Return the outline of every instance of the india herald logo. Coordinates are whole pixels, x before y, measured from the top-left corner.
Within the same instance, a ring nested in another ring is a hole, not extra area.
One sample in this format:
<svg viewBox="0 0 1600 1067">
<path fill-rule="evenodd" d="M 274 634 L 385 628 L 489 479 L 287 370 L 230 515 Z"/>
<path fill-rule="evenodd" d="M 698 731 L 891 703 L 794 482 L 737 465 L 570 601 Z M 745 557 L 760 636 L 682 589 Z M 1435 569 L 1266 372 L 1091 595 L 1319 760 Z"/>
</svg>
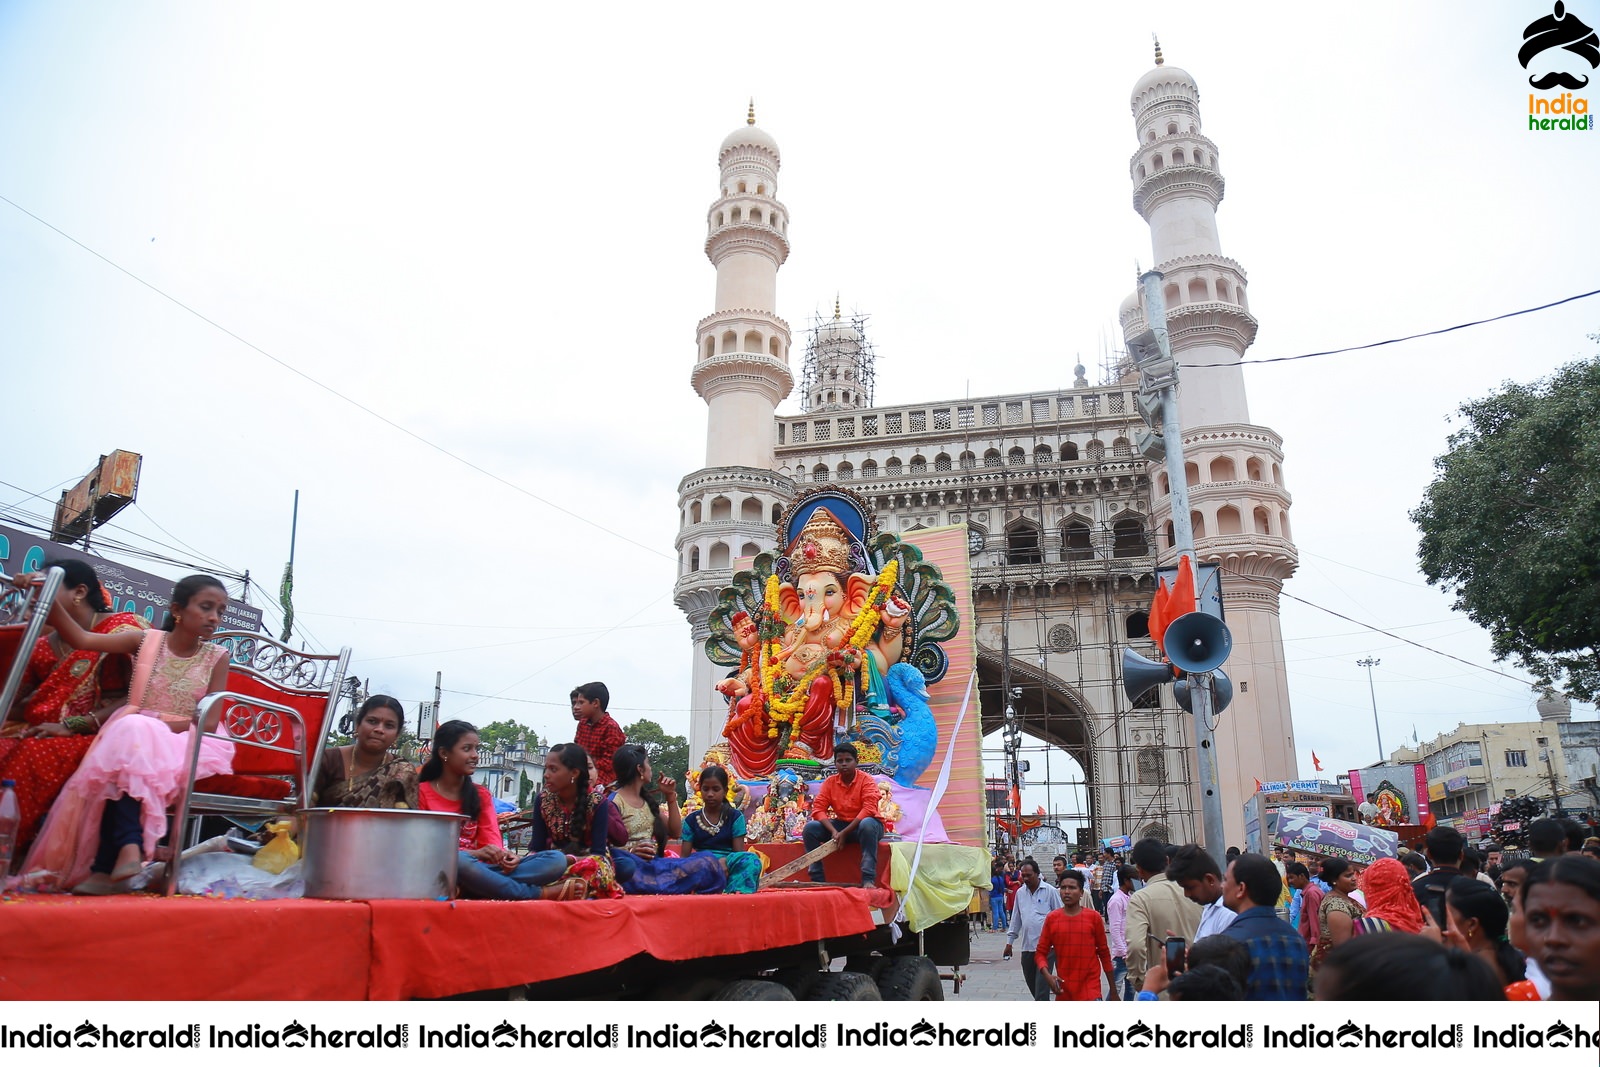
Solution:
<svg viewBox="0 0 1600 1067">
<path fill-rule="evenodd" d="M 1534 58 L 1550 50 L 1559 49 L 1583 59 L 1592 70 L 1600 66 L 1600 36 L 1574 14 L 1568 13 L 1563 2 L 1556 0 L 1552 14 L 1534 20 L 1523 30 L 1523 43 L 1516 57 L 1525 70 Z M 1563 70 L 1552 70 L 1542 75 L 1530 75 L 1529 82 L 1536 89 L 1544 90 L 1559 87 L 1575 90 L 1584 88 L 1589 82 L 1588 76 L 1569 73 Z M 1572 62 L 1564 56 L 1553 57 L 1555 62 Z"/>
</svg>

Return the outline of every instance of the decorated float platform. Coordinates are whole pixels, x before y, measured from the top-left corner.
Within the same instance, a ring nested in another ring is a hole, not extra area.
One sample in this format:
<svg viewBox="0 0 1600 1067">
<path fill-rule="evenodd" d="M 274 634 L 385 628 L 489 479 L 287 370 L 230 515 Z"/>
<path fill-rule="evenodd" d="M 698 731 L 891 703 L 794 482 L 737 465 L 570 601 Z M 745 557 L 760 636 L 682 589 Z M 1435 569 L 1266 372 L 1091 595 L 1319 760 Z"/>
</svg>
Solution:
<svg viewBox="0 0 1600 1067">
<path fill-rule="evenodd" d="M 894 914 L 898 897 L 887 889 L 820 888 L 802 891 L 768 890 L 752 895 L 646 897 L 574 902 L 248 900 L 138 895 L 94 898 L 27 894 L 0 899 L 0 1000 L 387 1000 L 448 997 L 591 975 L 597 988 L 617 989 L 609 970 L 656 960 L 667 966 L 706 958 L 743 956 L 798 944 L 867 934 Z M 128 966 L 106 966 L 108 945 Z"/>
</svg>

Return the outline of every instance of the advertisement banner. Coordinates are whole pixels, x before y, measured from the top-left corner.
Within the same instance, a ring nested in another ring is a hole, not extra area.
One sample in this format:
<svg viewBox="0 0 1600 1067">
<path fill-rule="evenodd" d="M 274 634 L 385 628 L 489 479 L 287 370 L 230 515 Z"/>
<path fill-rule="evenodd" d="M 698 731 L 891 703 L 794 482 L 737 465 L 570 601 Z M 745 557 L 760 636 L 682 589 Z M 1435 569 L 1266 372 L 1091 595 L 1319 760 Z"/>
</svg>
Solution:
<svg viewBox="0 0 1600 1067">
<path fill-rule="evenodd" d="M 0 569 L 11 575 L 40 570 L 47 559 L 73 559 L 87 563 L 95 572 L 111 603 L 111 611 L 138 614 L 154 627 L 162 624 L 176 581 L 56 543 L 37 535 L 0 524 Z M 223 614 L 222 629 L 262 633 L 262 613 L 260 608 L 230 598 Z"/>
<path fill-rule="evenodd" d="M 1431 815 L 1430 799 L 1425 766 L 1421 763 L 1416 763 L 1414 767 L 1415 795 L 1417 814 L 1416 823 L 1426 825 Z"/>
<path fill-rule="evenodd" d="M 1358 806 L 1367 800 L 1360 770 L 1351 769 L 1348 773 L 1351 791 L 1355 802 Z"/>
<path fill-rule="evenodd" d="M 1382 858 L 1398 858 L 1399 835 L 1391 831 L 1329 818 L 1306 812 L 1283 810 L 1272 815 L 1274 826 L 1273 840 L 1276 844 L 1294 851 L 1368 864 Z"/>
</svg>

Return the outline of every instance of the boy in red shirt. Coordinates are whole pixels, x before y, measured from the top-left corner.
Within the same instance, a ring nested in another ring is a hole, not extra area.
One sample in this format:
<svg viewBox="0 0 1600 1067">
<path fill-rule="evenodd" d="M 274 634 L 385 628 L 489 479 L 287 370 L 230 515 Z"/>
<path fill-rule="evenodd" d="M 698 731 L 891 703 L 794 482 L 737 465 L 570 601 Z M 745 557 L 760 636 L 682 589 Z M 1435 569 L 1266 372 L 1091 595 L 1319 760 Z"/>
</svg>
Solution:
<svg viewBox="0 0 1600 1067">
<path fill-rule="evenodd" d="M 602 682 L 590 682 L 576 687 L 570 694 L 572 713 L 576 722 L 575 741 L 593 760 L 600 779 L 591 785 L 608 786 L 616 780 L 611 759 L 618 748 L 626 742 L 623 730 L 607 712 L 609 697 L 608 687 Z"/>
<path fill-rule="evenodd" d="M 869 888 L 875 886 L 877 851 L 884 829 L 876 817 L 881 795 L 876 782 L 869 776 L 857 770 L 857 752 L 852 744 L 844 743 L 835 748 L 834 757 L 837 773 L 824 780 L 813 801 L 810 820 L 804 828 L 802 836 L 807 852 L 817 848 L 832 837 L 844 842 L 857 841 L 861 847 L 861 885 Z M 823 864 L 817 862 L 810 865 L 808 873 L 812 882 L 824 882 Z"/>
<path fill-rule="evenodd" d="M 1036 948 L 1037 972 L 1044 976 L 1057 1000 L 1095 1001 L 1100 999 L 1101 973 L 1109 983 L 1114 972 L 1104 922 L 1098 912 L 1081 907 L 1084 883 L 1082 872 L 1068 868 L 1058 888 L 1064 906 L 1046 917 Z M 1048 970 L 1048 955 L 1054 951 L 1057 969 L 1053 975 Z M 1117 988 L 1113 982 L 1108 999 L 1119 999 Z"/>
</svg>

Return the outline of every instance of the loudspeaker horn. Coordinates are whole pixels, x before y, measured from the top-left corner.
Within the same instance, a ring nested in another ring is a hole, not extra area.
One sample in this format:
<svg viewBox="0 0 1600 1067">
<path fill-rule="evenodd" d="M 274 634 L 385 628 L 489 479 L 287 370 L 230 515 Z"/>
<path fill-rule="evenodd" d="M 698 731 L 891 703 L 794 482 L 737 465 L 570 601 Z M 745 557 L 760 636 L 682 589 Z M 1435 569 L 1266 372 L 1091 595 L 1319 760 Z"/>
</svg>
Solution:
<svg viewBox="0 0 1600 1067">
<path fill-rule="evenodd" d="M 1230 704 L 1234 694 L 1234 686 L 1227 674 L 1219 667 L 1210 672 L 1213 679 L 1214 713 L 1220 713 Z M 1186 677 L 1177 681 L 1174 687 L 1174 696 L 1180 707 L 1187 712 L 1192 713 L 1191 698 L 1191 679 Z"/>
<path fill-rule="evenodd" d="M 1169 664 L 1148 659 L 1125 647 L 1122 658 L 1123 678 L 1123 688 L 1130 702 L 1134 702 L 1154 687 L 1173 680 L 1175 672 Z"/>
<path fill-rule="evenodd" d="M 1200 673 L 1213 670 L 1225 662 L 1231 650 L 1232 641 L 1230 632 L 1224 623 L 1212 616 L 1201 612 L 1189 612 L 1172 621 L 1165 630 L 1163 646 L 1169 661 L 1186 673 Z"/>
</svg>

